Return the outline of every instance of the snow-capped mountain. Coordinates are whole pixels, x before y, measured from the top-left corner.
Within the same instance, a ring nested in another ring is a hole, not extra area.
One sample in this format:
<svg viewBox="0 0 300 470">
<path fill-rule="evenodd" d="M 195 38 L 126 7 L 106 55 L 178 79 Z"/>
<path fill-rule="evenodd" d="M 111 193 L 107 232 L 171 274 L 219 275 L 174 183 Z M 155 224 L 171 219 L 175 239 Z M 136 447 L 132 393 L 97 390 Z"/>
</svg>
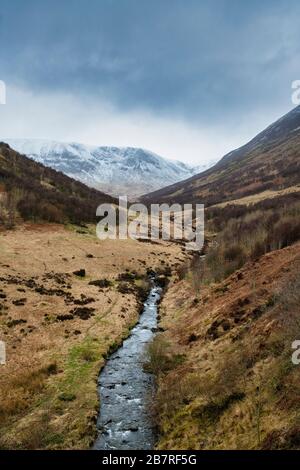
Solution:
<svg viewBox="0 0 300 470">
<path fill-rule="evenodd" d="M 91 146 L 75 143 L 63 143 L 52 141 L 24 139 L 4 139 L 13 149 L 41 163 L 64 173 L 71 177 L 97 189 L 112 195 L 126 194 L 132 198 L 189 178 L 207 167 L 193 167 L 178 161 L 167 160 L 149 151 L 138 148 L 125 147 L 127 148 L 96 146 Z"/>
</svg>

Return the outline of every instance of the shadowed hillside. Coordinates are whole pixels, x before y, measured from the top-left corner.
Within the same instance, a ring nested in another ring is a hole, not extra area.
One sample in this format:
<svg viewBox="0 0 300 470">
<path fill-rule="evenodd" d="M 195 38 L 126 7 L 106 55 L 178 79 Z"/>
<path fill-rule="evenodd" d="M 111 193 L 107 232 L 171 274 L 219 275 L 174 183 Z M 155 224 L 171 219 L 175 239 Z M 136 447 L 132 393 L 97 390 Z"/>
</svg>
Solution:
<svg viewBox="0 0 300 470">
<path fill-rule="evenodd" d="M 61 173 L 37 163 L 13 150 L 6 143 L 0 143 L 0 223 L 7 227 L 11 227 L 21 220 L 43 221 L 63 223 L 72 222 L 72 223 L 95 222 L 96 207 L 100 204 L 106 202 L 115 202 L 114 198 L 96 190 L 89 188 L 83 184 L 72 179 Z"/>
</svg>

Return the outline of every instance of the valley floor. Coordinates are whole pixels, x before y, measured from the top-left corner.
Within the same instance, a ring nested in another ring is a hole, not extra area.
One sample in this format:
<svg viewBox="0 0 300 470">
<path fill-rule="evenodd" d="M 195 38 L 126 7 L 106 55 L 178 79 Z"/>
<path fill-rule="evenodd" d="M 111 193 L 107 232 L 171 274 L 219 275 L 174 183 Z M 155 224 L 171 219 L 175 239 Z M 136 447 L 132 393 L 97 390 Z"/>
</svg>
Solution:
<svg viewBox="0 0 300 470">
<path fill-rule="evenodd" d="M 99 408 L 96 381 L 107 354 L 115 349 L 129 333 L 132 326 L 136 323 L 144 296 L 148 290 L 147 270 L 152 269 L 163 274 L 181 264 L 185 257 L 178 245 L 163 243 L 143 243 L 136 241 L 99 241 L 96 237 L 94 228 L 43 224 L 37 225 L 27 224 L 15 230 L 0 233 L 0 339 L 6 343 L 7 364 L 1 365 L 0 388 L 0 449 L 60 449 L 87 448 L 94 442 L 96 431 L 96 419 Z"/>
<path fill-rule="evenodd" d="M 138 319 L 143 299 L 148 290 L 147 271 L 152 270 L 171 280 L 160 307 L 159 318 L 162 331 L 149 347 L 147 367 L 157 375 L 157 390 L 152 410 L 160 432 L 157 449 L 291 449 L 300 447 L 300 405 L 299 368 L 291 363 L 292 342 L 299 339 L 300 243 L 295 244 L 248 262 L 223 281 L 207 285 L 198 282 L 192 269 L 182 269 L 190 261 L 179 245 L 166 243 L 144 243 L 136 241 L 100 241 L 95 237 L 94 228 L 43 224 L 27 224 L 17 229 L 1 233 L 0 270 L 0 339 L 6 343 L 7 363 L 1 366 L 0 387 L 0 449 L 63 449 L 88 448 L 93 444 L 96 434 L 96 419 L 99 408 L 96 380 L 107 356 L 120 345 Z"/>
</svg>

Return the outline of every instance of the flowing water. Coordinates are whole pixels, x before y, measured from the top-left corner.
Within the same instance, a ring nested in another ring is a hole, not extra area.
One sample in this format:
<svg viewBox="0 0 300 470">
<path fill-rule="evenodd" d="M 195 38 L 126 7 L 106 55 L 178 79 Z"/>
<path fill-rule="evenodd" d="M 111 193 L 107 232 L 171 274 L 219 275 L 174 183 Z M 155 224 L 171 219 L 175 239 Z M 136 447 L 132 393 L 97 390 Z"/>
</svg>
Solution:
<svg viewBox="0 0 300 470">
<path fill-rule="evenodd" d="M 154 284 L 146 301 L 138 324 L 133 329 L 129 338 L 125 340 L 122 346 L 110 357 L 101 373 L 99 378 L 100 412 L 97 424 L 99 435 L 94 447 L 97 450 L 107 450 L 111 449 L 124 450 L 132 449 L 137 450 L 153 449 L 155 438 L 154 430 L 149 410 L 149 399 L 153 390 L 154 384 L 153 376 L 143 370 L 144 354 L 148 343 L 152 340 L 157 328 L 157 306 L 161 293 L 161 288 Z"/>
</svg>

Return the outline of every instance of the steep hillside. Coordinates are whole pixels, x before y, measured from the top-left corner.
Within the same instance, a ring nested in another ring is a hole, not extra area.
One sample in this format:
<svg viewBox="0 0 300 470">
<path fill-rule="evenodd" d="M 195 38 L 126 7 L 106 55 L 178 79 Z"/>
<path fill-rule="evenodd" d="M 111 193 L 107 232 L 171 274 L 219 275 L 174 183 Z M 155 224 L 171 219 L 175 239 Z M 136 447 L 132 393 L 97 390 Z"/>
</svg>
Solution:
<svg viewBox="0 0 300 470">
<path fill-rule="evenodd" d="M 19 219 L 36 221 L 40 220 L 63 223 L 68 222 L 78 223 L 83 222 L 95 222 L 96 207 L 103 202 L 114 202 L 113 198 L 97 190 L 91 189 L 61 173 L 37 163 L 23 155 L 19 154 L 4 143 L 0 143 L 0 223 L 12 227 Z"/>
<path fill-rule="evenodd" d="M 299 421 L 300 411 L 299 388 L 300 368 L 292 363 L 292 344 L 299 336 L 300 245 L 296 244 L 281 251 L 276 251 L 248 264 L 222 282 L 196 290 L 191 277 L 176 281 L 170 288 L 161 305 L 161 326 L 164 331 L 151 347 L 148 366 L 158 375 L 158 389 L 154 406 L 160 431 L 158 449 L 300 449 L 300 434 Z"/>
<path fill-rule="evenodd" d="M 149 349 L 146 367 L 156 374 L 158 387 L 154 403 L 154 410 L 160 432 L 158 449 L 300 449 L 300 433 L 299 366 L 292 364 L 292 343 L 299 338 L 300 198 L 300 108 L 296 108 L 243 147 L 227 155 L 212 169 L 187 181 L 144 197 L 145 202 L 203 202 L 207 205 L 205 230 L 206 236 L 204 256 L 195 254 L 192 262 L 178 269 L 178 275 L 161 304 L 160 314 L 162 334 L 157 337 Z"/>
<path fill-rule="evenodd" d="M 187 203 L 196 202 L 203 203 L 208 206 L 271 190 L 277 191 L 296 186 L 299 188 L 300 180 L 300 107 L 297 107 L 265 130 L 243 147 L 228 154 L 212 168 L 187 180 L 144 196 L 143 200 L 147 202 L 174 202 Z"/>
<path fill-rule="evenodd" d="M 8 142 L 12 148 L 47 166 L 62 172 L 75 179 L 80 181 L 89 186 L 114 195 L 127 194 L 132 198 L 169 185 L 187 178 L 206 168 L 194 168 L 181 162 L 168 160 L 146 150 L 138 148 L 99 147 L 73 143 L 63 143 L 51 141 L 9 139 Z"/>
</svg>

